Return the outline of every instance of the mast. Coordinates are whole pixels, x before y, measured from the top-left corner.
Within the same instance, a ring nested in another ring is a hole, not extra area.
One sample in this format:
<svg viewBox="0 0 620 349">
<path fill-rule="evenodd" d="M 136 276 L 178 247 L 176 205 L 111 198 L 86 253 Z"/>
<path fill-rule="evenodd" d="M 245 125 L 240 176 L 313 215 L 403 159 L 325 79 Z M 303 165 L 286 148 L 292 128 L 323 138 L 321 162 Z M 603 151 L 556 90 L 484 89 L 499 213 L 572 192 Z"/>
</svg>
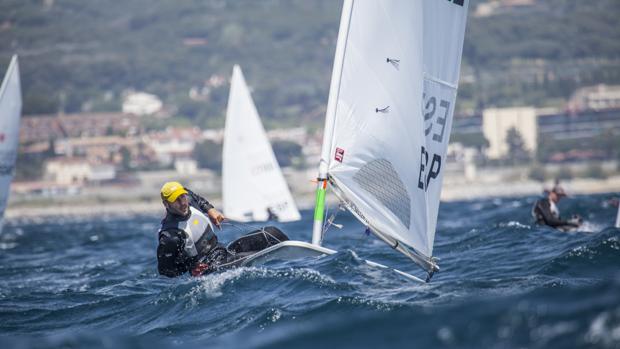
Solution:
<svg viewBox="0 0 620 349">
<path fill-rule="evenodd" d="M 346 43 L 348 35 L 352 9 L 353 5 L 353 0 L 345 0 L 343 5 L 339 30 L 329 93 L 323 139 L 321 158 L 319 164 L 317 183 L 315 207 L 312 240 L 312 244 L 319 245 L 321 244 L 323 229 L 325 199 L 327 184 L 327 176 L 328 164 L 331 148 L 336 111 L 338 97 L 340 86 Z"/>
</svg>

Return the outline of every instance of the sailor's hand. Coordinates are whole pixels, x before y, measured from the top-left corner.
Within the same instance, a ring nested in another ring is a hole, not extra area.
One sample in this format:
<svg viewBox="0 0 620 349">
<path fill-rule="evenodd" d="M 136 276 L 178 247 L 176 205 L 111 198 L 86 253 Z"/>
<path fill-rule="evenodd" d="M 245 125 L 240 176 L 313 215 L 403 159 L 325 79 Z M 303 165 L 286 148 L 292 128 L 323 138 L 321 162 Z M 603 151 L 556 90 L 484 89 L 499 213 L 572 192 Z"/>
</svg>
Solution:
<svg viewBox="0 0 620 349">
<path fill-rule="evenodd" d="M 568 221 L 568 222 L 573 224 L 576 226 L 580 226 L 583 222 L 583 220 L 581 216 L 577 215 L 573 215 Z"/>
<path fill-rule="evenodd" d="M 207 213 L 212 222 L 219 228 L 221 229 L 221 224 L 225 219 L 224 215 L 214 208 L 211 208 Z"/>
<path fill-rule="evenodd" d="M 206 271 L 209 269 L 209 265 L 205 263 L 197 263 L 191 270 L 190 272 L 193 277 L 196 277 L 201 275 Z"/>
</svg>

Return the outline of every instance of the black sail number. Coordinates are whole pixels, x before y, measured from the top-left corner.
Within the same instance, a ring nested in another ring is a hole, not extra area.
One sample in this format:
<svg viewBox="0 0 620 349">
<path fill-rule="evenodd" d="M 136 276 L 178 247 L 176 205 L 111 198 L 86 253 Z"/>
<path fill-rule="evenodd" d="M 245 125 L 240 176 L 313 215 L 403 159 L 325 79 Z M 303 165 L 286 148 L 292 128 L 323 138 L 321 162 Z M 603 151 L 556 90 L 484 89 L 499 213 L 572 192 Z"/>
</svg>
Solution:
<svg viewBox="0 0 620 349">
<path fill-rule="evenodd" d="M 427 122 L 432 119 L 435 113 L 436 107 L 436 98 L 434 97 L 430 97 L 426 102 L 425 104 L 424 121 Z M 432 120 L 429 125 L 425 130 L 425 136 L 427 136 L 430 134 L 432 127 Z"/>
<path fill-rule="evenodd" d="M 437 97 L 432 96 L 427 99 L 425 94 L 423 97 L 426 101 L 424 107 L 424 121 L 429 124 L 425 127 L 425 136 L 429 135 L 434 128 L 435 130 L 432 136 L 432 140 L 442 144 L 444 139 L 445 129 L 450 109 L 450 102 L 442 99 L 439 102 L 439 108 L 437 108 Z M 436 109 L 440 109 L 439 114 L 442 114 L 433 121 L 434 116 L 438 110 Z M 437 127 L 433 126 L 437 125 Z"/>
<path fill-rule="evenodd" d="M 433 140 L 438 142 L 441 143 L 443 142 L 444 133 L 450 107 L 450 103 L 448 101 L 442 100 L 441 100 L 440 104 L 440 108 L 443 108 L 444 112 L 444 113 L 443 117 L 438 117 L 436 123 L 441 126 L 440 127 L 440 133 L 438 134 L 433 134 Z"/>
</svg>

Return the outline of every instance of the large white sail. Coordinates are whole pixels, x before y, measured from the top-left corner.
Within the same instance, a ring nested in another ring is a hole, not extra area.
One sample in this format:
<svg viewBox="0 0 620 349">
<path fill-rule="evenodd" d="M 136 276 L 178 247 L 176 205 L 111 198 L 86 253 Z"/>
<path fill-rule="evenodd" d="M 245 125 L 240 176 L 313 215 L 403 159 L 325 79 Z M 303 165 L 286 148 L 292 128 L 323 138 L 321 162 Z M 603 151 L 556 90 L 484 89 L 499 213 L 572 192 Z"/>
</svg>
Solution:
<svg viewBox="0 0 620 349">
<path fill-rule="evenodd" d="M 2 229 L 2 222 L 7 203 L 10 190 L 10 185 L 13 175 L 17 152 L 19 137 L 19 127 L 22 104 L 20 79 L 18 61 L 17 56 L 13 56 L 8 68 L 0 89 L 0 232 Z"/>
<path fill-rule="evenodd" d="M 264 221 L 269 219 L 269 211 L 273 212 L 279 221 L 292 221 L 300 219 L 300 215 L 283 176 L 263 127 L 240 68 L 234 65 L 227 110 L 223 152 L 223 206 L 224 214 L 229 218 L 241 221 Z"/>
<path fill-rule="evenodd" d="M 620 228 L 620 205 L 619 205 L 617 214 L 615 226 L 616 228 Z"/>
<path fill-rule="evenodd" d="M 340 30 L 347 29 L 349 34 L 337 44 L 344 45 L 342 61 L 338 63 L 338 54 L 335 64 L 342 64 L 340 76 L 336 92 L 330 91 L 330 104 L 336 98 L 335 116 L 327 118 L 324 146 L 330 152 L 321 159 L 327 162 L 329 178 L 336 192 L 352 212 L 379 237 L 413 259 L 430 272 L 437 268 L 431 260 L 446 150 L 449 138 L 459 73 L 467 10 L 463 1 L 409 0 L 380 1 L 376 0 L 346 2 L 343 11 L 351 11 L 348 23 L 342 21 Z M 413 249 L 414 255 L 401 247 L 401 242 Z"/>
</svg>

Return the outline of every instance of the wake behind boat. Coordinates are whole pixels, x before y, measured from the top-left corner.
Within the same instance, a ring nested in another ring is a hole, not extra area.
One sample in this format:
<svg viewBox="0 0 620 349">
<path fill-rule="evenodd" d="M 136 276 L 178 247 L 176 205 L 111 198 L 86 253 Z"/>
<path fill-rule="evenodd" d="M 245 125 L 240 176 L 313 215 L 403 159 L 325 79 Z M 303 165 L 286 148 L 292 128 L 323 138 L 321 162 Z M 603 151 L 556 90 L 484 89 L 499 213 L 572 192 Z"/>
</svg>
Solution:
<svg viewBox="0 0 620 349">
<path fill-rule="evenodd" d="M 15 54 L 12 58 L 1 86 L 0 89 L 0 233 L 2 230 L 4 213 L 7 203 L 17 155 L 17 149 L 19 141 L 19 129 L 22 105 L 21 88 L 18 59 Z"/>
</svg>

